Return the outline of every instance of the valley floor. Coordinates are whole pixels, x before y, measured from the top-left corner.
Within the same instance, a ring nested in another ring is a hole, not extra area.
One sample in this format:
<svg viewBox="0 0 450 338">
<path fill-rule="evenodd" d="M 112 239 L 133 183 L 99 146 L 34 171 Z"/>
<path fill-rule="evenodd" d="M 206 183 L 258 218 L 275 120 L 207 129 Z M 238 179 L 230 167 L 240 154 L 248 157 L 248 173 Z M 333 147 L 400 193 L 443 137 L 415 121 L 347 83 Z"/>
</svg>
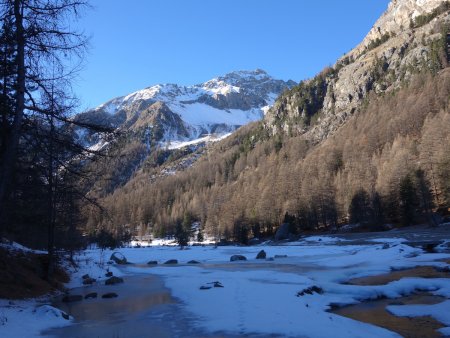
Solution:
<svg viewBox="0 0 450 338">
<path fill-rule="evenodd" d="M 115 291 L 119 297 L 112 299 L 98 298 L 63 304 L 60 299 L 23 301 L 10 303 L 4 299 L 0 304 L 0 337 L 37 337 L 41 335 L 59 337 L 210 337 L 237 336 L 260 337 L 398 337 L 401 330 L 394 331 L 337 314 L 335 309 L 386 298 L 380 310 L 394 316 L 428 318 L 435 323 L 436 335 L 450 335 L 450 252 L 450 225 L 444 225 L 439 228 L 427 230 L 418 239 L 413 233 L 385 232 L 384 236 L 377 234 L 326 236 L 313 236 L 280 245 L 264 244 L 250 247 L 228 246 L 194 246 L 181 250 L 176 247 L 160 246 L 144 248 L 124 248 L 119 250 L 132 264 L 125 265 L 107 264 L 113 251 L 89 250 L 81 252 L 76 258 L 79 264 L 78 271 L 72 271 L 72 280 L 66 285 L 71 289 L 70 293 L 84 296 L 94 291 L 100 294 Z M 124 283 L 112 286 L 103 286 L 106 270 L 124 279 Z M 442 243 L 434 253 L 427 252 L 418 246 L 440 239 Z M 82 287 L 82 277 L 85 273 L 98 280 L 95 285 Z M 229 262 L 232 255 L 244 255 L 248 260 Z M 74 316 L 66 320 L 56 306 Z M 255 259 L 261 249 L 267 253 L 266 259 Z M 162 263 L 170 259 L 177 259 L 179 264 L 167 265 Z M 418 305 L 406 299 L 418 295 Z M 362 278 L 379 275 L 387 276 L 371 280 Z M 148 261 L 158 261 L 157 265 L 148 265 Z M 194 259 L 200 264 L 187 264 Z M 414 270 L 408 270 L 416 267 L 426 267 Z M 63 326 L 57 330 L 49 328 Z"/>
</svg>

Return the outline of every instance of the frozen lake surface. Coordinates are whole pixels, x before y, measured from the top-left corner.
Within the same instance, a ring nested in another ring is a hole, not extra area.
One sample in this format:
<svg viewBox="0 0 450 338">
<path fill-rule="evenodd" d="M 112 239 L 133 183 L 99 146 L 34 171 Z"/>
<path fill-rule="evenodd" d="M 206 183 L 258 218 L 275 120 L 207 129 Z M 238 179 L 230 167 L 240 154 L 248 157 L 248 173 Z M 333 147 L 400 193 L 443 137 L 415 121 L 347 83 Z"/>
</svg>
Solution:
<svg viewBox="0 0 450 338">
<path fill-rule="evenodd" d="M 78 271 L 73 271 L 70 294 L 84 295 L 95 290 L 100 295 L 107 292 L 116 292 L 119 297 L 112 299 L 90 299 L 72 303 L 56 302 L 52 304 L 74 317 L 61 328 L 50 329 L 53 325 L 49 320 L 48 329 L 43 331 L 47 337 L 238 337 L 372 337 L 399 337 L 399 333 L 330 312 L 334 308 L 360 304 L 382 298 L 393 300 L 423 292 L 438 300 L 435 304 L 406 304 L 385 302 L 391 314 L 410 317 L 428 316 L 439 322 L 437 334 L 448 334 L 450 330 L 450 312 L 441 310 L 448 306 L 450 295 L 448 229 L 439 228 L 440 238 L 431 228 L 429 238 L 424 234 L 419 238 L 413 234 L 386 232 L 382 234 L 354 234 L 347 236 L 315 236 L 280 245 L 236 246 L 195 246 L 181 250 L 177 247 L 159 246 L 144 248 L 124 248 L 118 250 L 133 264 L 119 265 L 107 263 L 113 251 L 89 250 L 80 253 L 76 258 L 79 264 Z M 410 269 L 419 266 L 435 267 L 441 273 L 423 277 L 400 276 L 384 283 L 358 285 L 346 283 L 356 278 L 387 274 L 393 270 Z M 112 286 L 103 286 L 107 269 L 124 279 L 124 283 Z M 433 254 L 422 249 L 418 239 L 422 242 L 439 240 L 441 244 Z M 92 286 L 82 286 L 82 276 L 87 273 L 98 281 Z M 232 255 L 244 255 L 247 261 L 229 262 Z M 267 253 L 266 259 L 255 259 L 261 249 Z M 177 259 L 179 264 L 163 265 L 169 259 Z M 8 324 L 0 328 L 0 334 L 6 331 Z M 158 265 L 147 265 L 148 261 L 157 261 Z M 187 264 L 194 259 L 200 264 Z"/>
</svg>

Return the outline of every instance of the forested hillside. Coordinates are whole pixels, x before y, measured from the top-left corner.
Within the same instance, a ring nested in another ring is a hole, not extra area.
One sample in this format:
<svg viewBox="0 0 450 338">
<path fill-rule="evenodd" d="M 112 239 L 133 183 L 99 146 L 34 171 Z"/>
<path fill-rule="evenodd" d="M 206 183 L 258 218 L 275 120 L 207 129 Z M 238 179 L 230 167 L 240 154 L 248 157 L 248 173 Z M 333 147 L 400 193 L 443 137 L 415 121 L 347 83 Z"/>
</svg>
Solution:
<svg viewBox="0 0 450 338">
<path fill-rule="evenodd" d="M 439 206 L 446 209 L 450 204 L 450 115 L 448 111 L 450 87 L 450 69 L 445 69 L 436 74 L 424 73 L 416 75 L 408 85 L 394 93 L 379 97 L 373 95 L 366 106 L 331 137 L 317 146 L 313 146 L 302 137 L 278 136 L 272 139 L 259 123 L 244 127 L 235 135 L 215 146 L 190 169 L 150 183 L 147 172 L 141 171 L 124 187 L 105 198 L 109 218 L 90 218 L 90 227 L 99 223 L 107 227 L 127 226 L 134 230 L 146 231 L 148 227 L 160 235 L 173 232 L 176 224 L 188 214 L 194 220 L 200 220 L 208 233 L 236 237 L 242 230 L 258 236 L 260 231 L 269 234 L 285 219 L 293 224 L 295 231 L 337 226 L 349 222 L 364 222 L 369 227 L 378 227 L 387 222 L 409 224 L 426 221 L 432 209 Z"/>
<path fill-rule="evenodd" d="M 118 233 L 129 231 L 136 234 L 153 233 L 157 235 L 173 234 L 178 224 L 199 221 L 204 231 L 212 235 L 244 241 L 251 236 L 271 235 L 282 222 L 290 223 L 293 232 L 335 228 L 348 223 L 358 223 L 368 229 L 380 229 L 389 223 L 404 225 L 427 222 L 433 225 L 436 221 L 435 211 L 446 214 L 450 205 L 450 116 L 448 108 L 450 88 L 450 74 L 447 57 L 447 38 L 450 5 L 446 1 L 418 3 L 406 1 L 393 1 L 363 43 L 316 76 L 283 93 L 261 121 L 243 127 L 226 139 L 207 148 L 175 153 L 154 153 L 122 183 L 112 174 L 91 193 L 101 198 L 106 212 L 100 213 L 93 209 L 88 212 L 87 230 L 92 233 L 102 228 Z M 131 164 L 122 158 L 109 161 L 104 167 L 107 172 Z M 125 142 L 125 146 L 136 150 L 143 145 Z"/>
</svg>

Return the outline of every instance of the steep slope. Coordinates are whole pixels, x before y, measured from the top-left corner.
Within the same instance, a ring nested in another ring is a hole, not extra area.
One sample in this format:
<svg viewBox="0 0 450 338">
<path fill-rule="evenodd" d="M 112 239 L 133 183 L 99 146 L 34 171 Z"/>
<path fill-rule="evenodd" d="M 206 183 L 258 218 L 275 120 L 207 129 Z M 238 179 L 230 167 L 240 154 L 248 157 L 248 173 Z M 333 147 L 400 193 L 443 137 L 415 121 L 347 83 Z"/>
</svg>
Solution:
<svg viewBox="0 0 450 338">
<path fill-rule="evenodd" d="M 327 68 L 313 79 L 304 81 L 280 97 L 265 118 L 265 125 L 273 134 L 282 133 L 293 135 L 306 134 L 308 139 L 317 142 L 326 138 L 337 130 L 365 102 L 369 93 L 382 94 L 397 90 L 409 80 L 413 74 L 425 69 L 436 71 L 446 65 L 447 61 L 443 47 L 450 20 L 449 13 L 449 2 L 441 0 L 395 0 L 390 3 L 388 9 L 375 24 L 361 44 L 337 61 L 333 67 Z"/>
<path fill-rule="evenodd" d="M 92 110 L 78 115 L 76 118 L 84 122 L 97 123 L 125 131 L 131 131 L 138 132 L 145 129 L 153 143 L 162 144 L 177 141 L 190 141 L 205 135 L 214 133 L 222 135 L 233 131 L 237 128 L 250 122 L 262 119 L 265 113 L 283 91 L 296 84 L 292 81 L 275 80 L 262 70 L 252 71 L 236 71 L 194 86 L 181 86 L 174 84 L 157 85 L 111 100 Z M 87 142 L 95 141 L 95 137 L 85 137 Z"/>
</svg>

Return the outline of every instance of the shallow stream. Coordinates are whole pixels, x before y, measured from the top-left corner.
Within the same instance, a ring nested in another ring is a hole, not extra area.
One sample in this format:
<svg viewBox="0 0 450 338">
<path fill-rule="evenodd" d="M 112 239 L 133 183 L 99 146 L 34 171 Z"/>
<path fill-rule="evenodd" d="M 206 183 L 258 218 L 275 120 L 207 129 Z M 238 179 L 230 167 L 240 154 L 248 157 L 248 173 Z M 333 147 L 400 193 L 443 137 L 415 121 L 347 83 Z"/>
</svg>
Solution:
<svg viewBox="0 0 450 338">
<path fill-rule="evenodd" d="M 70 293 L 74 295 L 86 295 L 93 292 L 98 292 L 98 297 L 94 299 L 83 299 L 82 301 L 67 303 L 62 302 L 61 297 L 56 298 L 53 305 L 71 315 L 75 318 L 75 324 L 70 326 L 47 331 L 46 335 L 53 337 L 102 338 L 177 337 L 193 337 L 198 335 L 193 332 L 189 325 L 189 316 L 183 313 L 176 300 L 172 298 L 169 291 L 164 286 L 163 280 L 158 277 L 149 275 L 124 276 L 125 283 L 113 285 L 97 285 L 72 289 Z M 111 292 L 117 293 L 118 297 L 110 299 L 102 299 L 102 295 Z"/>
</svg>

